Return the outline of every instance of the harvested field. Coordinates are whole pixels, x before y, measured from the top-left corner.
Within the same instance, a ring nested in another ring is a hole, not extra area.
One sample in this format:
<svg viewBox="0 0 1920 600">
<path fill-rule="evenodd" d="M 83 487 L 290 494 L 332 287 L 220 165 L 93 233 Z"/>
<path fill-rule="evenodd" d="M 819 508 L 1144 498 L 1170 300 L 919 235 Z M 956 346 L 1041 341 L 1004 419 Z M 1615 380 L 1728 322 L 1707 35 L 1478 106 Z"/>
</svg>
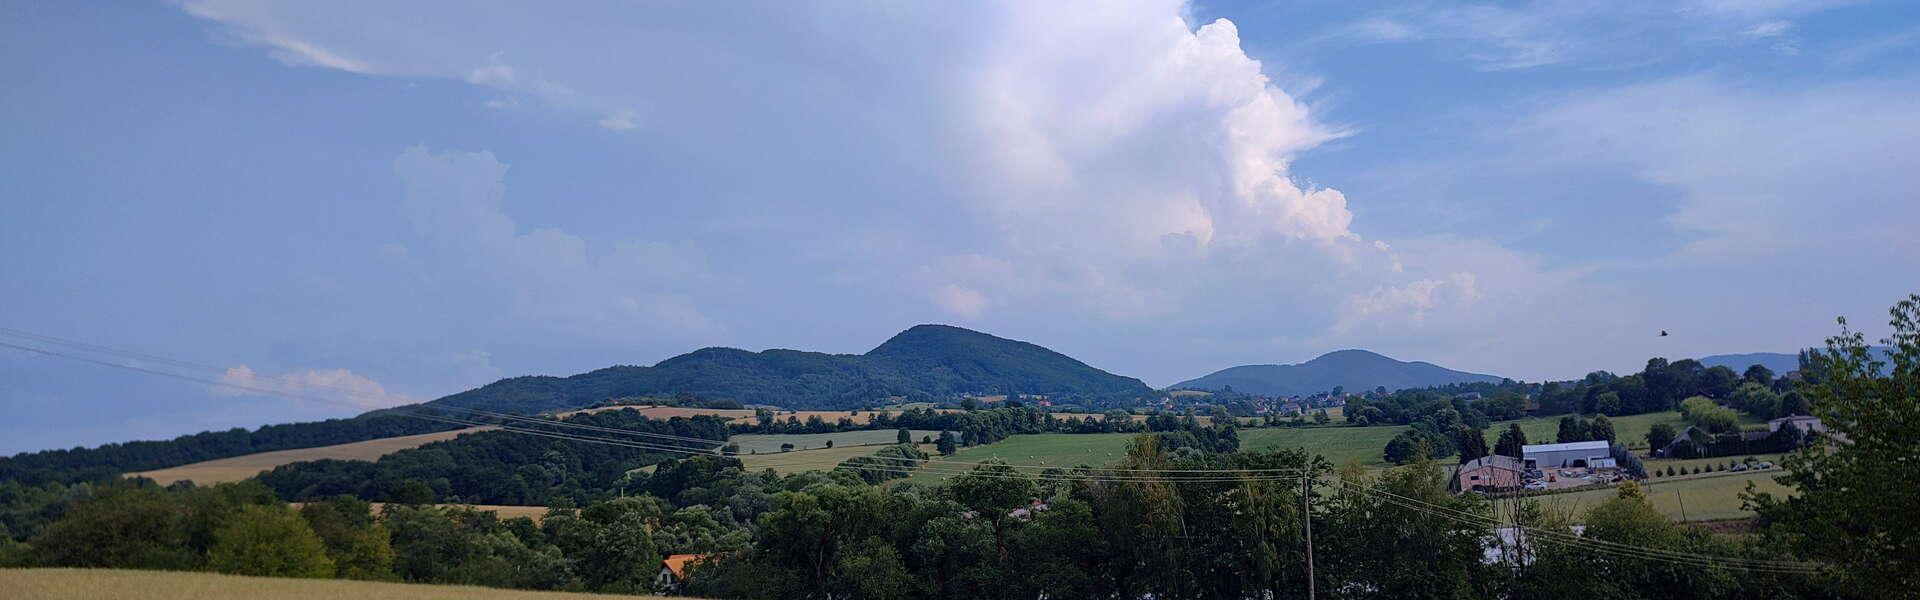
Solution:
<svg viewBox="0 0 1920 600">
<path fill-rule="evenodd" d="M 830 470 L 846 459 L 858 456 L 867 456 L 878 450 L 882 446 L 847 446 L 843 447 L 836 445 L 836 448 L 799 451 L 736 455 L 742 462 L 746 470 L 753 471 L 772 469 L 784 475 L 814 470 Z M 937 450 L 933 444 L 917 444 L 919 448 L 932 455 Z"/>
<path fill-rule="evenodd" d="M 867 430 L 814 434 L 744 434 L 731 436 L 728 441 L 739 445 L 741 454 L 756 453 L 760 454 L 779 453 L 782 444 L 792 443 L 797 451 L 823 449 L 828 441 L 833 441 L 835 449 L 857 446 L 877 446 L 897 443 L 897 429 L 879 430 Z M 910 430 L 911 439 L 916 443 L 925 437 L 937 437 L 940 432 L 928 430 Z"/>
<path fill-rule="evenodd" d="M 463 586 L 367 582 L 342 580 L 247 577 L 207 573 L 90 569 L 0 569 L 0 590 L 8 600 L 468 600 L 638 600 L 661 597 L 525 591 Z"/>
<path fill-rule="evenodd" d="M 472 505 L 438 504 L 439 507 L 463 507 L 470 508 L 483 512 L 495 513 L 497 517 L 503 520 L 519 517 L 527 517 L 537 522 L 542 520 L 548 509 L 546 507 L 528 506 L 494 505 Z M 377 514 L 383 514 L 388 503 L 376 502 L 371 502 L 372 509 Z M 304 503 L 294 502 L 288 504 L 292 509 L 298 510 Z"/>
<path fill-rule="evenodd" d="M 201 485 L 240 481 L 279 466 L 298 462 L 327 459 L 373 461 L 388 454 L 434 442 L 447 440 L 469 433 L 492 429 L 492 427 L 477 427 L 452 431 L 386 438 L 311 448 L 265 452 L 200 462 L 181 466 L 136 473 L 128 475 L 150 478 L 163 485 L 178 481 L 189 480 Z"/>
</svg>

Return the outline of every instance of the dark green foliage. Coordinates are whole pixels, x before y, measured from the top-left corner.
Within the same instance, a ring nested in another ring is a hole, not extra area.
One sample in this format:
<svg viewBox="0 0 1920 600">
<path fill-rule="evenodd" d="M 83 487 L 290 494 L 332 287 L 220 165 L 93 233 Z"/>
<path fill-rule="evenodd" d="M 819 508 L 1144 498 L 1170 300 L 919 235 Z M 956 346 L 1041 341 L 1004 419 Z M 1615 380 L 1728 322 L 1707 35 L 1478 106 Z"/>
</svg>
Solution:
<svg viewBox="0 0 1920 600">
<path fill-rule="evenodd" d="M 1523 458 L 1524 448 L 1528 443 L 1525 433 L 1517 423 L 1511 423 L 1507 429 L 1502 432 L 1495 445 L 1494 454 L 1515 458 Z"/>
<path fill-rule="evenodd" d="M 1459 429 L 1466 428 L 1478 431 L 1486 424 L 1473 425 L 1462 422 L 1459 413 L 1449 407 L 1425 416 L 1413 423 L 1410 428 L 1397 434 L 1386 446 L 1384 452 L 1385 459 L 1396 464 L 1407 464 L 1423 458 L 1439 458 L 1453 455 L 1458 451 Z M 1484 437 L 1478 450 L 1484 453 Z"/>
<path fill-rule="evenodd" d="M 1564 443 L 1586 441 L 1591 440 L 1591 422 L 1579 417 L 1570 415 L 1563 417 L 1559 420 L 1555 443 Z"/>
<path fill-rule="evenodd" d="M 958 442 L 952 431 L 942 431 L 937 442 L 937 451 L 944 456 L 954 454 L 958 448 Z"/>
<path fill-rule="evenodd" d="M 1005 392 L 1010 384 L 1022 393 L 1095 403 L 1135 402 L 1152 397 L 1154 392 L 1138 380 L 1111 374 L 1039 346 L 949 326 L 919 325 L 901 333 L 864 355 L 838 355 L 788 350 L 753 352 L 728 348 L 708 348 L 668 359 L 651 367 L 617 366 L 568 377 L 517 377 L 439 399 L 428 403 L 506 412 L 529 413 L 587 406 L 609 398 L 669 395 L 683 391 L 704 398 L 796 408 L 855 409 L 898 396 L 913 401 L 944 400 L 969 394 Z"/>
<path fill-rule="evenodd" d="M 463 425 L 389 414 L 313 422 L 263 426 L 256 430 L 237 429 L 188 435 L 165 441 L 144 441 L 110 444 L 91 449 L 51 450 L 0 458 L 0 480 L 35 485 L 51 482 L 67 483 L 110 480 L 123 473 L 152 470 L 202 461 L 268 451 L 305 448 L 459 429 Z"/>
<path fill-rule="evenodd" d="M 1892 347 L 1881 354 L 1866 345 L 1862 334 L 1849 329 L 1842 318 L 1840 334 L 1828 340 L 1826 349 L 1805 356 L 1818 382 L 1809 387 L 1813 412 L 1829 429 L 1829 439 L 1844 441 L 1808 444 L 1785 460 L 1786 472 L 1777 479 L 1797 491 L 1784 499 L 1749 490 L 1746 499 L 1773 527 L 1771 531 L 1800 551 L 1838 564 L 1837 575 L 1857 588 L 1888 597 L 1898 597 L 1920 587 L 1920 514 L 1910 509 L 1920 505 L 1920 464 L 1914 453 L 1920 446 L 1920 295 L 1915 293 L 1890 309 L 1892 334 L 1884 343 Z"/>
<path fill-rule="evenodd" d="M 299 513 L 326 547 L 326 556 L 334 563 L 338 577 L 352 579 L 380 580 L 393 578 L 393 565 L 395 558 L 388 531 L 374 520 L 370 503 L 350 496 L 341 496 L 304 504 Z"/>
<path fill-rule="evenodd" d="M 300 516 L 283 505 L 275 504 L 268 506 L 244 506 L 236 513 L 228 516 L 214 533 L 214 541 L 208 551 L 207 568 L 223 573 L 266 577 L 327 578 L 335 575 L 335 564 L 328 556 L 327 547 Z"/>
<path fill-rule="evenodd" d="M 1588 439 L 1595 441 L 1607 441 L 1611 442 L 1616 441 L 1617 436 L 1611 421 L 1605 414 L 1601 414 L 1595 416 L 1588 428 Z"/>
<path fill-rule="evenodd" d="M 1348 486 L 1334 490 L 1326 501 L 1322 523 L 1316 523 L 1315 538 L 1320 547 L 1315 559 L 1325 565 L 1319 574 L 1326 589 L 1368 590 L 1355 597 L 1400 598 L 1471 598 L 1496 596 L 1486 592 L 1497 580 L 1501 568 L 1483 562 L 1483 545 L 1491 532 L 1481 526 L 1419 510 L 1378 494 L 1362 493 Z M 1354 467 L 1340 476 L 1358 487 L 1375 488 L 1402 498 L 1432 504 L 1457 513 L 1489 515 L 1492 508 L 1476 495 L 1453 496 L 1447 493 L 1446 474 L 1432 461 L 1418 460 L 1410 467 L 1394 470 L 1375 480 Z"/>
<path fill-rule="evenodd" d="M 1456 429 L 1456 444 L 1459 456 L 1459 462 L 1463 463 L 1489 455 L 1490 452 L 1486 444 L 1483 430 L 1463 426 Z"/>
<path fill-rule="evenodd" d="M 845 471 L 870 484 L 875 484 L 889 480 L 908 477 L 916 469 L 929 458 L 928 454 L 909 443 L 890 446 L 880 449 L 871 455 L 850 458 L 837 465 L 836 470 Z"/>
<path fill-rule="evenodd" d="M 1633 478 L 1643 478 L 1648 476 L 1648 472 L 1639 456 L 1631 451 L 1623 444 L 1617 442 L 1610 445 L 1610 456 L 1615 460 L 1615 464 L 1624 472 Z"/>
<path fill-rule="evenodd" d="M 271 492 L 256 482 L 249 481 L 202 488 L 185 487 L 173 492 L 145 483 L 129 482 L 104 485 L 93 494 L 74 502 L 64 515 L 30 540 L 31 561 L 41 566 L 186 570 L 204 567 L 208 550 L 214 544 L 217 530 L 242 507 L 278 505 Z"/>
<path fill-rule="evenodd" d="M 442 502 L 541 506 L 563 498 L 576 503 L 615 496 L 633 469 L 682 457 L 687 453 L 647 448 L 583 442 L 504 431 L 489 430 L 390 454 L 375 462 L 324 460 L 283 465 L 259 477 L 284 500 L 304 500 L 345 494 L 372 500 L 414 504 Z M 673 445 L 705 451 L 719 446 L 727 436 L 724 419 L 708 416 L 655 420 L 628 409 L 575 415 L 567 421 L 590 426 L 715 440 L 710 444 L 648 440 L 652 446 Z M 523 424 L 518 427 L 568 432 L 543 425 Z"/>
<path fill-rule="evenodd" d="M 1657 450 L 1664 448 L 1673 441 L 1676 434 L 1672 426 L 1666 423 L 1656 423 L 1650 428 L 1646 438 L 1650 448 Z"/>
</svg>

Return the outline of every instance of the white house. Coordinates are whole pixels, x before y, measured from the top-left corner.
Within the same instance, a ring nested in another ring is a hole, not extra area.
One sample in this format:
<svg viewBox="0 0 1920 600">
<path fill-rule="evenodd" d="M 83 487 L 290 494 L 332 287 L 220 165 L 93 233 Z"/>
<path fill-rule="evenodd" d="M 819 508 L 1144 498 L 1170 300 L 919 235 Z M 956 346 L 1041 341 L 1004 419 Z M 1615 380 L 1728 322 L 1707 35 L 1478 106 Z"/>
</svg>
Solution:
<svg viewBox="0 0 1920 600">
<path fill-rule="evenodd" d="M 1784 424 L 1792 424 L 1804 434 L 1809 433 L 1824 433 L 1828 430 L 1819 418 L 1806 415 L 1795 415 L 1768 420 L 1769 432 L 1778 431 Z"/>
<path fill-rule="evenodd" d="M 1524 465 L 1530 469 L 1565 468 L 1569 467 L 1590 468 L 1605 468 L 1613 466 L 1611 455 L 1611 443 L 1604 440 L 1593 441 L 1531 445 L 1523 446 Z"/>
</svg>

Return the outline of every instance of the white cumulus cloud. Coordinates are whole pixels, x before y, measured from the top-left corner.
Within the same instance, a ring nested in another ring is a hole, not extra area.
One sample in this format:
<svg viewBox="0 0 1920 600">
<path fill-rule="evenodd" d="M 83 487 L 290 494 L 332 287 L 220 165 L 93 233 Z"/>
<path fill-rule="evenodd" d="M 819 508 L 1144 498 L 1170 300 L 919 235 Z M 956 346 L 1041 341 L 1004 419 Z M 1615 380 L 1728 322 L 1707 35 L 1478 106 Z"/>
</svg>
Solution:
<svg viewBox="0 0 1920 600">
<path fill-rule="evenodd" d="M 213 387 L 217 393 L 236 396 L 268 395 L 349 405 L 362 409 L 386 408 L 418 402 L 407 395 L 389 392 L 380 383 L 342 368 L 328 369 L 295 369 L 272 375 L 258 373 L 246 364 L 228 368 L 221 378 L 222 385 Z"/>
</svg>

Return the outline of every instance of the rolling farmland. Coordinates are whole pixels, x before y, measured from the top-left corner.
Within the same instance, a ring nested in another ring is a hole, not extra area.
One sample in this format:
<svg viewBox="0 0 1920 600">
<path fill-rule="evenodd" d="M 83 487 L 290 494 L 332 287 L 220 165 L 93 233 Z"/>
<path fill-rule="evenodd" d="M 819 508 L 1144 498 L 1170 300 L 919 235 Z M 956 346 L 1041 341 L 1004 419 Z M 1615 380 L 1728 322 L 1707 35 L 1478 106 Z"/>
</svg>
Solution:
<svg viewBox="0 0 1920 600">
<path fill-rule="evenodd" d="M 839 446 L 834 448 L 787 452 L 735 455 L 747 471 L 759 471 L 765 469 L 772 469 L 783 475 L 815 470 L 830 470 L 841 462 L 852 457 L 869 455 L 880 449 L 883 445 L 853 446 Z M 935 452 L 934 444 L 917 444 L 920 449 L 931 454 Z M 888 431 L 890 437 L 894 432 Z"/>
<path fill-rule="evenodd" d="M 163 485 L 189 479 L 200 485 L 240 481 L 279 466 L 298 462 L 329 459 L 372 461 L 391 453 L 457 437 L 469 433 L 491 429 L 491 427 L 477 427 L 467 429 L 370 440 L 329 446 L 258 453 L 206 461 L 168 468 L 136 473 L 130 475 L 150 478 Z"/>
<path fill-rule="evenodd" d="M 1355 463 L 1371 466 L 1385 466 L 1384 447 L 1405 426 L 1381 426 L 1363 427 L 1332 426 L 1328 427 L 1250 429 L 1239 431 L 1242 450 L 1249 451 L 1289 448 L 1303 448 L 1323 456 L 1336 465 Z"/>
<path fill-rule="evenodd" d="M 783 444 L 792 443 L 797 451 L 808 451 L 822 449 L 828 441 L 832 441 L 836 449 L 855 446 L 877 446 L 897 443 L 897 429 L 880 430 L 865 430 L 815 434 L 744 434 L 730 436 L 728 442 L 739 445 L 741 454 L 756 453 L 760 454 L 779 453 Z M 916 443 L 925 437 L 937 437 L 940 432 L 929 430 L 910 430 L 911 437 Z"/>
<path fill-rule="evenodd" d="M 0 589 L 9 600 L 304 600 L 317 599 L 390 600 L 636 600 L 661 597 L 526 591 L 466 586 L 387 583 L 355 581 L 250 577 L 205 573 L 95 569 L 0 569 Z"/>
<path fill-rule="evenodd" d="M 945 461 L 937 459 L 927 464 L 937 471 L 924 468 L 910 477 L 911 481 L 932 483 L 951 477 L 952 472 L 972 467 L 968 465 L 941 464 L 948 461 L 972 463 L 998 458 L 1011 464 L 1053 466 L 1068 468 L 1082 464 L 1103 465 L 1119 459 L 1124 454 L 1127 443 L 1135 434 L 1115 433 L 1095 434 L 1039 434 L 1014 436 L 992 444 L 964 448 Z"/>
<path fill-rule="evenodd" d="M 1751 481 L 1758 491 L 1773 493 L 1777 496 L 1790 493 L 1790 489 L 1773 480 L 1784 473 L 1778 469 L 1764 471 L 1705 475 L 1683 478 L 1657 478 L 1642 482 L 1647 498 L 1656 510 L 1675 520 L 1703 521 L 1750 517 L 1753 513 L 1743 510 L 1739 495 Z M 1568 511 L 1577 519 L 1594 506 L 1617 496 L 1618 489 L 1609 487 L 1533 497 L 1551 510 Z"/>
<path fill-rule="evenodd" d="M 1630 448 L 1644 453 L 1647 449 L 1646 435 L 1653 425 L 1664 422 L 1674 427 L 1676 433 L 1686 426 L 1677 411 L 1662 412 L 1609 417 L 1616 431 L 1616 439 Z M 1563 415 L 1531 418 L 1496 423 L 1487 431 L 1490 445 L 1509 423 L 1519 423 L 1531 444 L 1553 443 L 1557 433 L 1559 420 Z"/>
</svg>

